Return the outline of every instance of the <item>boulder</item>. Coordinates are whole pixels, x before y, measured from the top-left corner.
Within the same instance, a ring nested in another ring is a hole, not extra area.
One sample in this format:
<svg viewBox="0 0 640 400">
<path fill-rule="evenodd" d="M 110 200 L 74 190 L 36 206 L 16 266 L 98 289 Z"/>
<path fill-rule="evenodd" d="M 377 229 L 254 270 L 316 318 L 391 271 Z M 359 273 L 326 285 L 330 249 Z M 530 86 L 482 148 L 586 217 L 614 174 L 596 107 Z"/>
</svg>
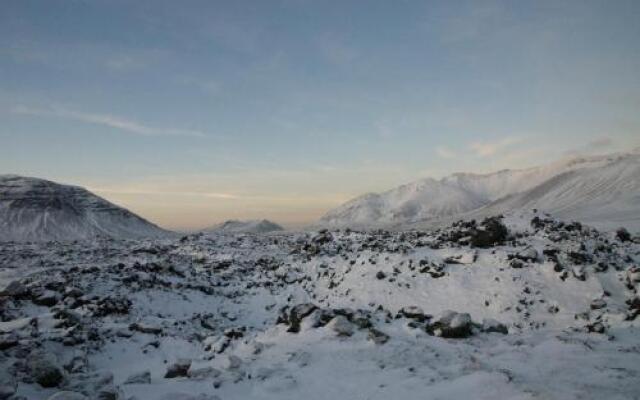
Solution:
<svg viewBox="0 0 640 400">
<path fill-rule="evenodd" d="M 376 345 L 380 345 L 384 344 L 390 339 L 389 335 L 388 335 L 381 331 L 374 328 L 370 328 L 369 331 L 368 335 L 368 339 L 375 343 Z"/>
<path fill-rule="evenodd" d="M 495 333 L 508 334 L 508 330 L 507 326 L 494 319 L 488 318 L 483 320 L 482 327 L 482 331 L 488 333 Z"/>
<path fill-rule="evenodd" d="M 524 249 L 516 253 L 514 256 L 516 258 L 523 261 L 530 261 L 534 262 L 538 260 L 539 255 L 537 250 L 531 246 L 529 246 Z"/>
<path fill-rule="evenodd" d="M 631 241 L 631 236 L 629 232 L 623 226 L 616 231 L 616 237 L 619 241 L 624 242 Z"/>
<path fill-rule="evenodd" d="M 339 336 L 351 336 L 354 332 L 354 326 L 346 317 L 341 315 L 337 315 L 327 324 L 327 328 L 331 329 L 333 331 Z"/>
<path fill-rule="evenodd" d="M 426 327 L 427 332 L 436 336 L 447 338 L 465 338 L 472 335 L 472 323 L 470 315 L 466 313 L 459 313 L 452 311 L 445 311 L 439 319 Z"/>
<path fill-rule="evenodd" d="M 60 295 L 56 292 L 50 290 L 46 290 L 37 296 L 32 300 L 35 304 L 43 306 L 47 306 L 51 307 L 58 303 L 60 299 Z"/>
<path fill-rule="evenodd" d="M 31 376 L 40 386 L 48 388 L 60 386 L 64 378 L 62 370 L 45 354 L 40 353 L 36 353 L 31 355 L 27 361 L 27 366 Z"/>
<path fill-rule="evenodd" d="M 28 296 L 28 290 L 26 286 L 19 281 L 15 280 L 17 281 L 12 281 L 8 284 L 6 288 L 0 292 L 0 296 L 6 296 L 16 298 L 22 298 Z"/>
<path fill-rule="evenodd" d="M 483 221 L 478 228 L 474 228 L 470 230 L 470 244 L 475 247 L 485 248 L 494 246 L 505 241 L 508 235 L 508 231 L 506 227 L 502 222 L 500 217 L 490 217 Z"/>
<path fill-rule="evenodd" d="M 164 377 L 169 379 L 188 376 L 188 372 L 191 365 L 191 360 L 185 359 L 180 359 L 168 367 Z"/>
</svg>

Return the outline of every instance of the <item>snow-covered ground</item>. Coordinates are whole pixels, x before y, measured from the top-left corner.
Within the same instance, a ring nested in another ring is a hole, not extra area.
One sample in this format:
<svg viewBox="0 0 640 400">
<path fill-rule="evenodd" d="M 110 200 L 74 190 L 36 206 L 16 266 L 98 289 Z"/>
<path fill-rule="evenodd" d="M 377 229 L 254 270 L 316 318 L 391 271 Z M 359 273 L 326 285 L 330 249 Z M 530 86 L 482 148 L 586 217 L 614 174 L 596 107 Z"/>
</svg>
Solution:
<svg viewBox="0 0 640 400">
<path fill-rule="evenodd" d="M 46 399 L 63 390 L 77 393 L 51 398 L 152 399 L 470 399 L 640 399 L 640 268 L 640 238 L 622 232 L 602 233 L 578 223 L 565 223 L 542 216 L 522 213 L 480 222 L 463 222 L 435 231 L 382 232 L 326 231 L 303 233 L 190 235 L 177 239 L 126 241 L 106 239 L 82 242 L 0 243 L 0 314 L 0 398 Z"/>
</svg>

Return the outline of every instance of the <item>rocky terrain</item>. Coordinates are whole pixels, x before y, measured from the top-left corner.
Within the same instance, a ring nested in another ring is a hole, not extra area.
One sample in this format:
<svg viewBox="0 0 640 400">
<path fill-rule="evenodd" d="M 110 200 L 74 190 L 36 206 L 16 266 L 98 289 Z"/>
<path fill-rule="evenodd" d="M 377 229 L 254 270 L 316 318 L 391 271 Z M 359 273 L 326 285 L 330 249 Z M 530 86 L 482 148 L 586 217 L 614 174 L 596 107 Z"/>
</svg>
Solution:
<svg viewBox="0 0 640 400">
<path fill-rule="evenodd" d="M 167 236 L 169 233 L 127 210 L 109 202 L 80 187 L 60 184 L 42 179 L 24 177 L 13 175 L 0 175 L 0 241 L 39 241 L 83 239 L 97 237 L 105 237 L 123 239 L 134 239 Z"/>
<path fill-rule="evenodd" d="M 244 234 L 197 234 L 176 238 L 131 241 L 99 238 L 85 242 L 0 243 L 0 399 L 328 399 L 415 399 L 632 399 L 640 397 L 640 238 L 623 229 L 607 233 L 576 222 L 563 222 L 538 213 L 519 213 L 473 221 L 461 221 L 436 231 L 366 232 L 343 230 L 264 235 Z"/>
</svg>

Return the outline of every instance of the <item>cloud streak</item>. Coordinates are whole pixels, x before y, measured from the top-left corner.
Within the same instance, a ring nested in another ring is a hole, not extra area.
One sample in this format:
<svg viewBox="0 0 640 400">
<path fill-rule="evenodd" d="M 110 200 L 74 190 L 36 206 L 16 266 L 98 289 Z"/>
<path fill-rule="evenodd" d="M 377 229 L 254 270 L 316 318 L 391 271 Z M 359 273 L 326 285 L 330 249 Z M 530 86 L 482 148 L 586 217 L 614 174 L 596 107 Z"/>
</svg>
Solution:
<svg viewBox="0 0 640 400">
<path fill-rule="evenodd" d="M 477 142 L 470 145 L 471 150 L 475 153 L 476 156 L 484 158 L 493 156 L 511 146 L 521 141 L 521 139 L 513 137 L 508 137 L 506 138 L 492 142 Z"/>
<path fill-rule="evenodd" d="M 202 137 L 206 136 L 204 132 L 196 130 L 154 127 L 132 120 L 123 117 L 107 114 L 81 112 L 58 107 L 44 108 L 36 108 L 24 106 L 16 106 L 11 111 L 16 114 L 29 115 L 43 117 L 52 117 L 108 127 L 132 134 L 144 136 L 181 136 Z"/>
</svg>

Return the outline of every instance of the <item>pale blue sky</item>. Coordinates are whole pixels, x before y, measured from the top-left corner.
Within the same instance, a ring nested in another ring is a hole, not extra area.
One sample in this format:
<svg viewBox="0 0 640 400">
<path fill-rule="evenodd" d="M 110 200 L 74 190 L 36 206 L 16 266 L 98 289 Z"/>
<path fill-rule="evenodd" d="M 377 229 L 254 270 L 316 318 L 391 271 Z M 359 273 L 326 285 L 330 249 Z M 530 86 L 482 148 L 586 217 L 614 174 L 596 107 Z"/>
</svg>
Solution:
<svg viewBox="0 0 640 400">
<path fill-rule="evenodd" d="M 84 0 L 46 1 L 2 0 L 0 16 L 0 172 L 37 176 L 86 186 L 168 228 L 197 228 L 227 219 L 267 217 L 291 225 L 306 224 L 339 203 L 361 193 L 386 189 L 415 179 L 461 171 L 483 172 L 536 165 L 568 154 L 625 150 L 640 144 L 640 2 L 636 1 L 249 1 L 144 1 Z"/>
</svg>

